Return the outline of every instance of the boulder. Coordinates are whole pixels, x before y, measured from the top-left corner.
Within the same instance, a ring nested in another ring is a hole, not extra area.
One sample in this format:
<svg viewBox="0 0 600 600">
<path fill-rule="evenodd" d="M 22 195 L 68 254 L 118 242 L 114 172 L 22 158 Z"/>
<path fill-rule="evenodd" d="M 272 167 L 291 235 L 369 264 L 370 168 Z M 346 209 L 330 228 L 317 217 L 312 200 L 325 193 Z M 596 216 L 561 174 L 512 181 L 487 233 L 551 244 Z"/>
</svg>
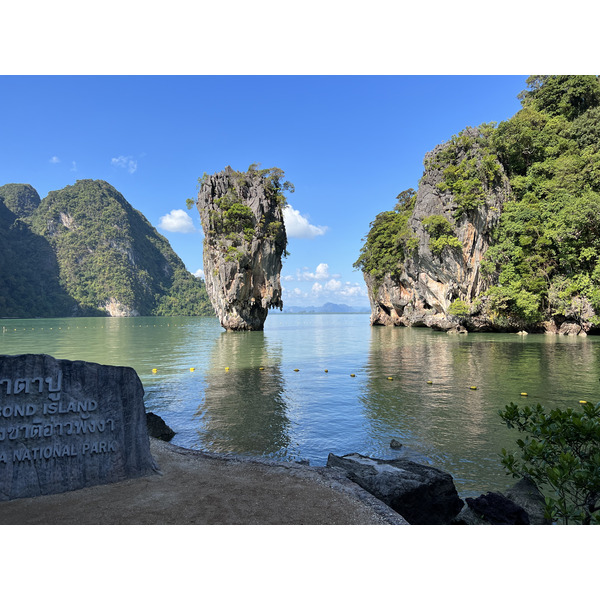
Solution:
<svg viewBox="0 0 600 600">
<path fill-rule="evenodd" d="M 161 417 L 149 411 L 146 415 L 146 420 L 148 431 L 148 433 L 151 437 L 165 441 L 170 441 L 175 436 L 175 432 L 169 427 Z"/>
<path fill-rule="evenodd" d="M 341 456 L 329 454 L 327 466 L 341 469 L 347 477 L 392 508 L 401 515 L 411 524 L 449 524 L 464 505 L 457 492 L 451 475 L 433 467 L 402 459 L 387 460 L 372 458 L 355 453 Z"/>
<path fill-rule="evenodd" d="M 400 449 L 403 447 L 403 444 L 395 439 L 392 439 L 390 443 L 390 448 L 393 449 L 399 450 Z"/>
<path fill-rule="evenodd" d="M 487 493 L 476 498 L 467 498 L 466 502 L 469 508 L 480 518 L 492 525 L 528 525 L 530 522 L 528 515 L 523 508 L 502 494 L 494 492 Z"/>
<path fill-rule="evenodd" d="M 523 478 L 518 481 L 504 493 L 505 497 L 514 502 L 523 508 L 528 516 L 530 524 L 538 525 L 539 524 L 549 524 L 552 522 L 545 518 L 545 501 L 544 497 L 532 480 L 528 478 Z"/>
<path fill-rule="evenodd" d="M 59 493 L 96 485 L 100 485 L 153 474 L 158 470 L 150 451 L 143 399 L 144 392 L 142 384 L 134 369 L 79 361 L 59 360 L 47 355 L 28 354 L 16 356 L 0 356 L 0 501 Z"/>
<path fill-rule="evenodd" d="M 572 336 L 577 335 L 581 332 L 582 328 L 578 323 L 570 322 L 565 322 L 561 324 L 561 325 L 558 331 L 559 335 L 565 335 Z"/>
</svg>

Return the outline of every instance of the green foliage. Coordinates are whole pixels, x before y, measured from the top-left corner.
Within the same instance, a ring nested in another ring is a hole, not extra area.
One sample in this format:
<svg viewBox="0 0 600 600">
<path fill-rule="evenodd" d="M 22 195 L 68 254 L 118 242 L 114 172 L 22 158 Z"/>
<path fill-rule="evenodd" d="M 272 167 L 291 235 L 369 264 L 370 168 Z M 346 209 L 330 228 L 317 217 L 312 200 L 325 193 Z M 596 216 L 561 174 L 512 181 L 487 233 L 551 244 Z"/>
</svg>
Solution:
<svg viewBox="0 0 600 600">
<path fill-rule="evenodd" d="M 440 215 L 433 215 L 423 219 L 422 223 L 430 238 L 429 247 L 434 255 L 439 256 L 445 248 L 453 248 L 462 249 L 462 244 L 456 236 L 452 235 L 454 232 L 454 228 L 446 218 Z"/>
<path fill-rule="evenodd" d="M 504 314 L 516 316 L 532 322 L 554 315 L 566 315 L 579 298 L 585 297 L 596 311 L 600 311 L 600 296 L 598 292 L 600 255 L 600 142 L 597 134 L 600 130 L 600 95 L 597 77 L 543 77 L 529 78 L 530 91 L 523 93 L 523 109 L 506 122 L 500 124 L 489 138 L 509 175 L 513 196 L 504 206 L 493 244 L 487 253 L 482 266 L 485 274 L 502 289 Z"/>
<path fill-rule="evenodd" d="M 40 198 L 36 190 L 30 184 L 7 184 L 0 187 L 0 204 L 3 203 L 16 217 L 25 218 L 31 216 L 40 203 Z"/>
<path fill-rule="evenodd" d="M 437 186 L 440 192 L 450 191 L 457 206 L 454 216 L 458 219 L 464 212 L 473 210 L 484 205 L 489 192 L 500 180 L 501 168 L 496 155 L 491 147 L 489 140 L 492 133 L 492 125 L 484 123 L 479 130 L 468 129 L 453 137 L 425 166 L 430 169 L 442 169 L 443 179 Z"/>
<path fill-rule="evenodd" d="M 359 257 L 353 266 L 372 276 L 377 280 L 382 280 L 387 272 L 396 277 L 400 274 L 402 260 L 418 246 L 418 240 L 408 225 L 408 221 L 413 212 L 416 199 L 416 192 L 411 188 L 400 193 L 397 197 L 397 203 L 394 210 L 380 213 L 370 225 L 370 230 L 366 238 Z"/>
<path fill-rule="evenodd" d="M 285 172 L 279 168 L 259 169 L 260 163 L 250 165 L 247 172 L 230 171 L 229 187 L 224 195 L 214 200 L 214 208 L 208 211 L 209 222 L 206 232 L 207 238 L 222 247 L 228 261 L 238 260 L 244 255 L 244 251 L 237 249 L 235 253 L 231 248 L 236 248 L 245 242 L 249 244 L 255 239 L 269 238 L 281 247 L 281 251 L 284 256 L 288 255 L 286 250 L 287 240 L 283 223 L 283 210 L 287 203 L 285 192 L 294 193 L 294 186 L 288 181 L 282 181 Z M 275 202 L 278 210 L 271 214 L 264 214 L 258 222 L 247 202 L 251 186 L 263 188 L 266 198 Z M 205 173 L 199 181 L 201 186 L 212 186 L 211 177 Z M 246 253 L 250 249 L 246 246 Z"/>
<path fill-rule="evenodd" d="M 529 76 L 526 82 L 529 88 L 520 95 L 524 106 L 533 106 L 537 110 L 553 115 L 564 115 L 568 120 L 572 120 L 590 109 L 600 104 L 600 84 L 597 76 L 588 75 L 578 76 L 561 75 L 557 76 L 538 76 Z"/>
<path fill-rule="evenodd" d="M 488 250 L 480 266 L 487 288 L 481 299 L 483 310 L 497 323 L 519 320 L 533 324 L 557 316 L 592 321 L 600 326 L 600 79 L 596 76 L 535 76 L 528 79 L 528 89 L 521 94 L 523 108 L 511 118 L 499 124 L 489 123 L 474 129 L 467 128 L 426 158 L 425 168 L 441 175 L 438 191 L 451 193 L 456 206 L 453 216 L 455 220 L 483 205 L 491 193 L 497 192 L 503 178 L 502 171 L 508 176 L 512 193 L 505 201 Z M 393 275 L 400 273 L 405 256 L 418 246 L 418 240 L 410 235 L 402 239 L 404 213 L 397 210 L 381 213 L 372 224 L 367 240 L 355 265 L 381 279 L 387 271 Z M 446 249 L 461 248 L 451 226 L 436 215 L 434 220 L 423 220 L 430 237 L 430 250 L 438 256 Z M 586 306 L 596 312 L 595 318 L 583 313 Z"/>
<path fill-rule="evenodd" d="M 59 267 L 52 248 L 44 238 L 32 232 L 25 222 L 5 206 L 0 195 L 0 318 L 55 317 L 67 315 L 75 308 L 75 304 L 59 283 Z M 11 206 L 20 211 L 23 205 L 18 193 L 12 200 Z M 27 201 L 28 190 L 23 190 L 27 195 L 24 200 Z M 0 191 L 4 191 L 9 186 L 4 186 Z"/>
<path fill-rule="evenodd" d="M 455 299 L 450 305 L 447 312 L 451 315 L 460 317 L 470 314 L 470 307 L 468 303 L 459 299 Z"/>
<path fill-rule="evenodd" d="M 499 415 L 507 427 L 525 434 L 524 439 L 517 439 L 518 453 L 510 453 L 502 448 L 502 463 L 508 473 L 516 477 L 530 477 L 542 491 L 547 491 L 546 500 L 546 516 L 551 519 L 561 519 L 563 523 L 600 524 L 600 404 L 583 403 L 582 411 L 554 409 L 548 412 L 539 404 L 533 408 L 526 406 L 522 408 L 511 402 Z"/>
<path fill-rule="evenodd" d="M 103 181 L 81 180 L 74 185 L 51 193 L 42 201 L 29 220 L 32 233 L 45 239 L 50 254 L 54 256 L 57 263 L 57 285 L 68 295 L 72 309 L 66 314 L 88 315 L 106 315 L 105 306 L 114 300 L 144 315 L 165 314 L 188 314 L 187 301 L 203 314 L 212 314 L 208 302 L 202 304 L 203 283 L 187 272 L 182 262 L 172 250 L 167 240 L 156 231 L 139 211 L 135 210 L 112 186 Z M 179 302 L 164 301 L 165 295 Z M 41 316 L 36 312 L 27 316 Z"/>
</svg>

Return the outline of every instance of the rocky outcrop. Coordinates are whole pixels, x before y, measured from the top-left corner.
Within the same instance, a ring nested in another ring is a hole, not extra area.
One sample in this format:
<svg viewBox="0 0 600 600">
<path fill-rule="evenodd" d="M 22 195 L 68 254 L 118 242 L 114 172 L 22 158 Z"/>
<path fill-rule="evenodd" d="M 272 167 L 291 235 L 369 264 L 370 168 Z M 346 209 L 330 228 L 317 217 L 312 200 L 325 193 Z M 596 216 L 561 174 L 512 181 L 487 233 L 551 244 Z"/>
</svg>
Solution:
<svg viewBox="0 0 600 600">
<path fill-rule="evenodd" d="M 400 274 L 394 277 L 388 273 L 381 281 L 364 272 L 372 310 L 371 325 L 383 325 L 426 326 L 444 330 L 454 329 L 468 315 L 455 316 L 448 311 L 455 299 L 469 303 L 485 289 L 486 283 L 481 271 L 481 261 L 491 242 L 491 234 L 499 219 L 502 206 L 509 196 L 510 187 L 502 166 L 493 155 L 487 154 L 480 147 L 479 134 L 476 129 L 467 129 L 463 134 L 469 141 L 468 150 L 458 147 L 452 163 L 446 158 L 454 142 L 448 142 L 437 147 L 425 156 L 425 170 L 420 183 L 413 212 L 408 221 L 408 226 L 419 245 L 405 257 Z M 486 161 L 488 171 L 495 174 L 493 178 L 478 177 L 478 197 L 466 204 L 445 183 L 444 170 L 467 159 L 476 170 Z M 427 224 L 432 218 L 443 218 L 447 223 L 447 230 L 442 232 Z M 492 328 L 491 323 L 479 322 L 474 329 Z M 444 245 L 440 233 L 444 234 L 451 243 Z"/>
<path fill-rule="evenodd" d="M 262 330 L 269 308 L 282 308 L 280 273 L 287 240 L 283 218 L 284 197 L 280 190 L 287 188 L 278 181 L 284 173 L 277 169 L 259 170 L 252 168 L 245 173 L 236 172 L 230 166 L 213 176 L 205 175 L 202 180 L 197 203 L 205 236 L 203 260 L 206 287 L 209 297 L 222 326 L 227 330 Z"/>
<path fill-rule="evenodd" d="M 151 437 L 165 441 L 170 441 L 175 436 L 175 432 L 171 429 L 161 417 L 151 412 L 146 412 L 146 419 L 148 434 Z"/>
<path fill-rule="evenodd" d="M 140 316 L 138 311 L 130 307 L 123 304 L 114 298 L 109 298 L 106 302 L 103 307 L 107 314 L 112 317 L 133 317 Z"/>
<path fill-rule="evenodd" d="M 529 525 L 552 524 L 545 516 L 545 499 L 533 481 L 527 478 L 523 478 L 503 493 L 495 492 L 489 492 L 476 498 L 466 498 L 466 504 L 453 522 L 453 524 L 464 525 Z"/>
<path fill-rule="evenodd" d="M 404 517 L 411 524 L 449 524 L 461 510 L 463 502 L 459 497 L 451 476 L 441 470 L 404 459 L 385 460 L 367 457 L 359 454 L 349 454 L 341 457 L 330 453 L 326 466 L 339 468 L 353 481 Z"/>
</svg>

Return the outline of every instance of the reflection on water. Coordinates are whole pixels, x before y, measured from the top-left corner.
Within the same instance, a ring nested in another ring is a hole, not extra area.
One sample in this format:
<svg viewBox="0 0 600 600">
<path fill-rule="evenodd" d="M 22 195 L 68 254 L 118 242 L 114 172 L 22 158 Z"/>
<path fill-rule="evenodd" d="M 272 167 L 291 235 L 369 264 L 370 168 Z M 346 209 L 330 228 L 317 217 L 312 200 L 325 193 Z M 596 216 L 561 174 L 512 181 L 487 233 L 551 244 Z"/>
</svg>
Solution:
<svg viewBox="0 0 600 600">
<path fill-rule="evenodd" d="M 58 357 L 134 367 L 144 383 L 146 408 L 160 415 L 177 433 L 172 443 L 187 447 L 292 460 L 307 459 L 315 465 L 325 464 L 329 452 L 340 454 L 355 452 L 386 458 L 401 456 L 424 460 L 451 473 L 462 496 L 506 487 L 510 483 L 499 462 L 500 449 L 512 445 L 517 435 L 501 424 L 497 412 L 509 402 L 540 404 L 550 407 L 578 407 L 579 400 L 598 401 L 600 339 L 536 335 L 480 334 L 450 335 L 425 329 L 369 327 L 369 315 L 273 315 L 268 317 L 264 332 L 224 333 L 216 319 L 187 317 L 0 320 L 0 354 L 45 353 Z M 400 452 L 388 447 L 393 437 L 405 444 Z"/>
<path fill-rule="evenodd" d="M 286 404 L 284 397 L 284 380 L 280 369 L 281 351 L 277 346 L 270 348 L 263 332 L 239 332 L 234 334 L 222 332 L 213 343 L 204 394 L 204 400 L 194 415 L 198 433 L 198 442 L 201 447 L 212 451 L 256 455 L 267 455 L 284 459 L 291 444 Z"/>
<path fill-rule="evenodd" d="M 538 402 L 549 408 L 578 407 L 578 400 L 598 401 L 598 343 L 592 338 L 579 339 L 540 335 L 523 337 L 495 334 L 448 335 L 427 330 L 374 328 L 371 333 L 371 346 L 368 359 L 369 382 L 361 396 L 371 439 L 380 441 L 379 455 L 392 456 L 394 452 L 384 447 L 391 436 L 428 457 L 433 465 L 451 472 L 459 488 L 473 493 L 505 488 L 510 482 L 500 464 L 498 455 L 502 447 L 512 447 L 518 434 L 502 425 L 497 412 L 510 402 L 534 404 Z"/>
</svg>

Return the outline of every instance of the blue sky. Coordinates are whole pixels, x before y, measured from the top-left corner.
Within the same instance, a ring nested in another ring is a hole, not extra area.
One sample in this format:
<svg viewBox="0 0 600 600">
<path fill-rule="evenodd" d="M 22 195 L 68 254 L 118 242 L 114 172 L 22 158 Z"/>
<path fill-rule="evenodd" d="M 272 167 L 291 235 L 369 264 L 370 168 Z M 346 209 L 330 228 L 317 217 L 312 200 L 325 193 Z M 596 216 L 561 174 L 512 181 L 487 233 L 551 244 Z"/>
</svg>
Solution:
<svg viewBox="0 0 600 600">
<path fill-rule="evenodd" d="M 0 76 L 0 183 L 31 183 L 42 197 L 79 179 L 103 179 L 110 183 L 164 235 L 192 273 L 202 270 L 202 234 L 197 210 L 186 211 L 185 199 L 197 195 L 197 180 L 204 172 L 215 173 L 228 165 L 243 171 L 252 163 L 281 168 L 297 190 L 287 198 L 290 206 L 286 215 L 290 254 L 283 266 L 284 303 L 288 305 L 318 305 L 329 301 L 358 306 L 369 305 L 361 273 L 352 269 L 371 222 L 379 212 L 394 208 L 396 194 L 410 187 L 417 188 L 425 153 L 469 125 L 508 119 L 521 107 L 516 96 L 525 86 L 526 76 L 127 76 Z"/>
</svg>

